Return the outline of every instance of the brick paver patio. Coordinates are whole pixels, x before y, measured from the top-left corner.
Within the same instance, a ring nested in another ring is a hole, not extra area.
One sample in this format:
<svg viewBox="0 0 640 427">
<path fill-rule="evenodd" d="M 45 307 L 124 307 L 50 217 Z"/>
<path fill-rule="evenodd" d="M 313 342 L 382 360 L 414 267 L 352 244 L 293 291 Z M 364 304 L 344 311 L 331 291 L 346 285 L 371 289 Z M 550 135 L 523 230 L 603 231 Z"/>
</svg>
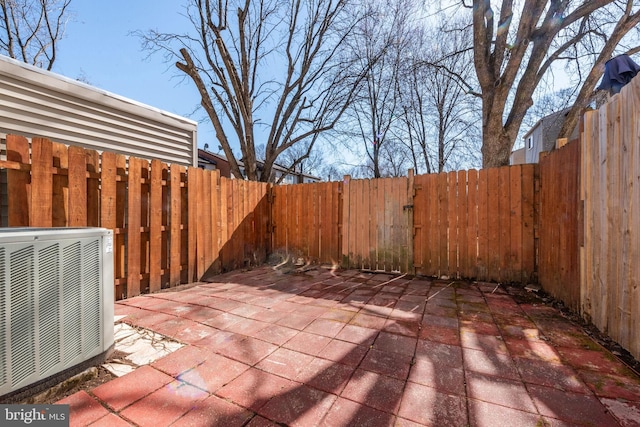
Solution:
<svg viewBox="0 0 640 427">
<path fill-rule="evenodd" d="M 79 392 L 59 402 L 71 404 L 71 425 L 112 426 L 128 425 L 151 426 L 433 426 L 640 426 L 640 378 L 551 306 L 515 298 L 496 284 L 426 279 L 320 268 L 301 274 L 283 274 L 267 266 L 250 271 L 230 273 L 216 277 L 217 283 L 201 283 L 186 289 L 137 297 L 116 303 L 115 314 L 127 316 L 122 321 L 164 334 L 188 345 L 162 359 L 87 392 Z"/>
</svg>

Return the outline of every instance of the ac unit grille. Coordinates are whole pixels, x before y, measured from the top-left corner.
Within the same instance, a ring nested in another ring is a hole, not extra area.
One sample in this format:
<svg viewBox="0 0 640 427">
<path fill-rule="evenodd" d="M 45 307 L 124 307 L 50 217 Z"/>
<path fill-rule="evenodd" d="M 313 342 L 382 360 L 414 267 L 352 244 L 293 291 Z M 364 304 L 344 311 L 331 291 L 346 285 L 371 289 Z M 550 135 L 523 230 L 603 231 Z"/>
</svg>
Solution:
<svg viewBox="0 0 640 427">
<path fill-rule="evenodd" d="M 11 295 L 10 302 L 11 314 L 10 323 L 12 374 L 12 385 L 16 385 L 35 372 L 35 304 L 33 292 L 35 283 L 34 278 L 34 249 L 32 245 L 10 254 L 10 285 Z"/>
<path fill-rule="evenodd" d="M 7 343 L 5 338 L 7 333 L 6 326 L 9 324 L 8 319 L 8 311 L 6 308 L 6 296 L 7 283 L 5 273 L 5 249 L 0 247 L 0 386 L 7 383 L 7 365 L 8 367 Z"/>
<path fill-rule="evenodd" d="M 24 229 L 18 230 L 0 229 L 0 397 L 24 394 L 31 384 L 49 380 L 63 372 L 71 372 L 85 361 L 104 354 L 113 344 L 113 252 L 112 233 L 104 229 Z"/>
<path fill-rule="evenodd" d="M 81 271 L 81 247 L 80 242 L 76 242 L 71 245 L 63 248 L 63 295 L 64 339 L 64 356 L 66 360 L 70 360 L 78 356 L 82 353 L 82 328 Z"/>
<path fill-rule="evenodd" d="M 100 338 L 102 334 L 100 318 L 101 292 L 101 287 L 99 271 L 100 267 L 100 247 L 97 240 L 87 243 L 83 248 L 83 253 L 84 257 L 82 265 L 83 271 L 83 287 L 84 295 L 82 299 L 85 303 L 83 308 L 85 313 L 84 318 L 84 339 L 85 345 L 84 352 L 88 352 L 100 346 Z"/>
<path fill-rule="evenodd" d="M 54 244 L 39 251 L 38 255 L 39 263 L 39 294 L 38 298 L 39 304 L 39 318 L 40 374 L 42 375 L 57 365 L 61 360 L 60 343 L 61 339 L 60 324 L 60 293 L 59 266 L 60 251 L 59 244 Z"/>
</svg>

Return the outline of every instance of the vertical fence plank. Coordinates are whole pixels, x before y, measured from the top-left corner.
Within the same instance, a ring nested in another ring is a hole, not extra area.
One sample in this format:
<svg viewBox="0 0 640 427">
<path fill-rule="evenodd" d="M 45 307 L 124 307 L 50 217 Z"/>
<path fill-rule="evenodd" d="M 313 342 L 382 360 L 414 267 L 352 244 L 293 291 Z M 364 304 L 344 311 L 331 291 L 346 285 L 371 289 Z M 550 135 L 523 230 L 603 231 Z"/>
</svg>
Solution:
<svg viewBox="0 0 640 427">
<path fill-rule="evenodd" d="M 349 267 L 349 252 L 350 230 L 350 205 L 351 207 L 350 198 L 350 184 L 351 178 L 349 175 L 345 175 L 343 179 L 342 191 L 343 193 L 342 215 L 341 222 L 342 226 L 341 230 L 342 236 L 342 241 L 341 258 L 340 262 L 342 267 Z"/>
<path fill-rule="evenodd" d="M 284 212 L 284 208 L 282 202 L 283 197 L 282 192 L 282 186 L 274 185 L 270 188 L 271 194 L 272 213 L 271 216 L 272 240 L 272 251 L 279 251 L 283 246 L 283 238 L 282 238 L 284 222 L 280 219 Z"/>
<path fill-rule="evenodd" d="M 174 164 L 170 168 L 170 267 L 170 286 L 176 286 L 180 284 L 181 280 L 181 254 L 183 250 L 181 246 L 182 237 L 181 224 L 182 203 L 181 188 L 181 174 L 183 173 L 184 167 Z"/>
<path fill-rule="evenodd" d="M 448 199 L 448 211 L 447 215 L 448 223 L 448 233 L 447 240 L 449 248 L 448 253 L 448 270 L 446 274 L 448 276 L 454 278 L 459 276 L 458 267 L 458 214 L 459 210 L 458 203 L 458 191 L 457 172 L 448 172 L 447 177 L 448 185 L 447 189 Z"/>
<path fill-rule="evenodd" d="M 466 171 L 457 171 L 458 193 L 458 206 L 457 210 L 458 220 L 458 272 L 460 277 L 469 278 L 468 271 L 468 252 L 469 248 L 468 243 L 468 208 L 469 196 L 467 190 L 467 175 Z"/>
<path fill-rule="evenodd" d="M 195 193 L 196 203 L 192 205 L 190 201 L 190 207 L 195 206 L 195 217 L 189 216 L 189 228 L 195 227 L 196 236 L 195 237 L 195 251 L 196 255 L 195 274 L 195 278 L 188 279 L 198 281 L 204 275 L 205 269 L 205 240 L 209 237 L 205 235 L 205 226 L 207 215 L 205 207 L 204 178 L 205 170 L 198 168 L 192 168 L 189 172 L 195 174 L 195 182 L 190 181 L 190 184 L 195 183 L 195 190 L 189 193 L 190 200 Z"/>
<path fill-rule="evenodd" d="M 630 212 L 628 212 L 630 228 L 629 241 L 629 251 L 627 257 L 629 261 L 629 293 L 627 302 L 631 316 L 627 325 L 629 329 L 628 338 L 629 345 L 627 347 L 636 359 L 640 359 L 640 308 L 640 286 L 636 285 L 640 283 L 640 267 L 636 262 L 640 257 L 640 231 L 636 225 L 640 223 L 640 173 L 628 174 L 631 179 L 630 193 L 629 198 Z M 629 117 L 627 124 L 629 133 L 627 137 L 631 144 L 629 159 L 631 171 L 640 171 L 640 148 L 637 143 L 640 137 L 640 79 L 633 79 L 627 92 L 628 102 L 624 110 L 628 111 Z"/>
<path fill-rule="evenodd" d="M 87 220 L 86 225 L 92 227 L 98 227 L 100 224 L 100 187 L 99 172 L 100 164 L 99 166 L 100 158 L 98 152 L 95 150 L 85 150 L 85 160 L 88 174 L 87 181 Z"/>
<path fill-rule="evenodd" d="M 53 166 L 57 169 L 52 178 L 52 193 L 51 197 L 52 209 L 51 215 L 52 219 L 51 225 L 54 227 L 65 227 L 69 225 L 70 200 L 69 195 L 69 162 L 68 147 L 63 144 L 52 142 L 52 148 Z"/>
<path fill-rule="evenodd" d="M 376 269 L 383 271 L 385 270 L 386 259 L 385 234 L 388 226 L 384 208 L 386 192 L 385 181 L 379 179 L 375 181 L 377 188 L 375 202 L 376 206 L 375 215 L 376 230 L 375 228 L 376 254 Z"/>
<path fill-rule="evenodd" d="M 53 187 L 52 164 L 53 160 L 52 145 L 52 141 L 42 138 L 33 138 L 32 142 L 31 205 L 32 209 L 30 226 L 35 227 L 52 227 L 52 199 Z"/>
<path fill-rule="evenodd" d="M 488 177 L 489 169 L 481 169 L 478 175 L 478 191 L 477 195 L 478 207 L 478 255 L 476 263 L 478 276 L 478 280 L 491 280 L 489 273 L 489 222 L 489 179 Z"/>
<path fill-rule="evenodd" d="M 220 193 L 220 174 L 219 170 L 214 170 L 211 175 L 211 186 L 210 201 L 212 214 L 211 217 L 212 241 L 212 258 L 213 266 L 211 267 L 211 271 L 216 273 L 220 271 L 220 255 L 221 245 L 220 237 L 221 233 L 220 226 L 220 210 L 221 206 Z"/>
<path fill-rule="evenodd" d="M 600 150 L 599 157 L 604 163 L 600 170 L 600 186 L 599 193 L 600 199 L 598 202 L 601 210 L 599 213 L 600 225 L 599 223 L 600 244 L 600 248 L 606 255 L 609 247 L 608 218 L 609 220 L 608 189 L 608 170 L 609 166 L 606 161 L 608 153 L 607 135 L 609 118 L 607 108 L 600 108 L 600 127 L 599 144 Z M 597 272 L 598 276 L 598 280 L 594 283 L 597 288 L 594 301 L 598 301 L 597 320 L 597 324 L 607 328 L 609 297 L 606 286 L 607 280 L 607 269 L 608 265 L 607 258 L 599 256 L 598 259 L 602 260 L 599 264 Z"/>
<path fill-rule="evenodd" d="M 226 260 L 228 257 L 227 253 L 229 250 L 229 246 L 228 242 L 229 238 L 229 225 L 228 221 L 229 213 L 229 187 L 231 183 L 231 180 L 226 178 L 221 178 L 220 193 L 220 204 L 221 240 L 221 248 L 220 253 L 221 269 L 226 269 Z"/>
<path fill-rule="evenodd" d="M 116 287 L 116 294 L 119 299 L 126 297 L 126 285 L 127 281 L 126 262 L 127 251 L 126 244 L 126 208 L 128 175 L 127 174 L 127 158 L 123 155 L 116 155 L 116 216 L 116 230 L 117 234 L 115 240 L 115 260 L 118 282 L 119 283 Z"/>
<path fill-rule="evenodd" d="M 447 275 L 450 269 L 449 262 L 448 240 L 449 224 L 448 212 L 449 198 L 448 176 L 447 173 L 438 174 L 438 202 L 439 206 L 438 213 L 439 245 L 440 254 L 439 252 L 439 271 L 438 275 Z"/>
<path fill-rule="evenodd" d="M 149 260 L 149 229 L 150 225 L 149 221 L 150 207 L 150 188 L 149 161 L 145 159 L 141 159 L 141 199 L 140 206 L 141 210 L 140 217 L 140 259 L 139 263 L 140 267 L 140 276 L 141 282 L 140 286 L 141 292 L 148 293 L 149 285 L 149 275 L 150 271 Z"/>
<path fill-rule="evenodd" d="M 630 238 L 632 231 L 629 221 L 630 214 L 633 207 L 631 203 L 631 193 L 633 186 L 633 171 L 630 167 L 632 148 L 636 141 L 632 139 L 632 130 L 634 126 L 634 120 L 632 116 L 634 107 L 630 101 L 632 97 L 628 88 L 619 100 L 620 128 L 618 135 L 620 139 L 619 174 L 619 196 L 620 204 L 618 214 L 620 220 L 619 231 L 620 239 L 618 245 L 619 253 L 621 258 L 617 265 L 619 289 L 616 307 L 617 311 L 616 321 L 618 326 L 618 332 L 614 339 L 628 349 L 630 344 L 631 328 L 631 317 L 633 309 L 630 303 L 630 290 L 633 286 L 630 276 L 631 269 L 629 256 L 631 243 Z"/>
<path fill-rule="evenodd" d="M 466 278 L 478 277 L 477 269 L 478 255 L 478 170 L 470 170 L 467 174 L 467 192 L 468 196 L 467 215 L 467 261 Z"/>
<path fill-rule="evenodd" d="M 511 206 L 510 197 L 510 167 L 506 166 L 498 169 L 499 194 L 498 201 L 498 210 L 499 221 L 498 226 L 499 246 L 493 250 L 498 253 L 498 280 L 505 282 L 509 282 L 511 278 L 510 263 L 510 252 L 511 238 L 510 234 L 511 230 L 510 225 L 511 216 L 510 211 Z"/>
<path fill-rule="evenodd" d="M 141 221 L 141 171 L 142 163 L 140 159 L 130 156 L 128 165 L 127 218 L 127 297 L 133 297 L 140 294 L 140 276 L 141 268 L 140 264 L 141 254 L 141 237 L 140 233 Z"/>
<path fill-rule="evenodd" d="M 536 263 L 535 246 L 535 223 L 534 202 L 535 198 L 534 194 L 535 188 L 535 165 L 524 165 L 522 168 L 522 219 L 522 276 L 521 280 L 526 283 L 533 280 Z"/>
<path fill-rule="evenodd" d="M 29 226 L 30 218 L 31 189 L 30 178 L 30 172 L 25 170 L 17 170 L 7 169 L 8 207 L 8 226 L 14 227 L 23 226 Z M 11 135 L 7 135 L 6 140 L 7 160 L 24 165 L 31 165 L 29 154 L 29 143 L 27 139 L 21 136 Z"/>
<path fill-rule="evenodd" d="M 509 167 L 510 201 L 510 208 L 509 206 L 510 218 L 509 226 L 510 232 L 510 240 L 506 249 L 508 249 L 508 274 L 504 277 L 510 282 L 520 282 L 522 278 L 522 248 L 523 244 L 522 235 L 522 225 L 523 221 L 522 208 L 522 167 L 519 165 Z"/>
<path fill-rule="evenodd" d="M 622 151 L 620 136 L 620 96 L 612 98 L 607 104 L 607 132 L 606 136 L 607 154 L 607 181 L 608 197 L 606 201 L 607 232 L 608 237 L 606 269 L 606 286 L 602 287 L 602 292 L 607 294 L 608 299 L 606 321 L 608 333 L 613 337 L 617 337 L 619 332 L 620 311 L 619 306 L 619 296 L 621 289 L 618 266 L 621 262 L 620 243 L 622 234 L 620 229 L 621 221 L 620 211 L 623 207 L 620 203 L 620 156 L 627 156 Z"/>
<path fill-rule="evenodd" d="M 423 236 L 424 218 L 426 210 L 425 185 L 424 187 L 425 175 L 417 175 L 414 180 L 414 195 L 412 203 L 414 207 L 413 226 L 413 231 L 414 237 L 413 241 L 414 249 L 414 265 L 415 273 L 418 275 L 424 274 L 425 252 L 423 244 L 424 240 Z"/>
<path fill-rule="evenodd" d="M 149 288 L 150 292 L 156 292 L 161 289 L 162 249 L 162 229 L 163 207 L 162 202 L 163 188 L 162 183 L 163 165 L 160 160 L 154 159 L 151 163 L 150 202 L 149 253 Z"/>
<path fill-rule="evenodd" d="M 197 172 L 200 168 L 192 167 L 187 168 L 187 220 L 186 224 L 187 230 L 187 283 L 194 281 L 197 273 L 196 267 L 197 257 L 197 220 L 198 216 L 197 211 L 198 201 Z"/>
<path fill-rule="evenodd" d="M 439 275 L 440 257 L 440 237 L 438 221 L 439 198 L 438 181 L 438 174 L 429 174 L 425 182 L 426 195 L 427 199 L 427 207 L 428 211 L 425 216 L 425 221 L 423 225 L 424 231 L 422 236 L 427 236 L 425 252 L 427 253 L 427 261 L 424 269 L 426 274 L 430 276 L 435 276 Z"/>
<path fill-rule="evenodd" d="M 488 251 L 487 255 L 488 279 L 492 281 L 500 281 L 499 273 L 501 260 L 500 247 L 500 236 L 501 232 L 500 227 L 500 201 L 502 189 L 500 187 L 500 172 L 499 168 L 492 168 L 488 170 L 488 193 L 487 206 L 488 212 L 487 225 L 487 235 Z"/>
<path fill-rule="evenodd" d="M 212 224 L 211 219 L 213 216 L 211 199 L 212 189 L 211 185 L 213 172 L 202 170 L 202 200 L 204 216 L 199 219 L 203 224 L 204 244 L 204 268 L 200 278 L 201 278 L 210 267 L 213 262 L 213 241 Z"/>
<path fill-rule="evenodd" d="M 101 156 L 100 181 L 101 190 L 100 197 L 100 226 L 112 230 L 114 234 L 114 279 L 118 279 L 122 277 L 119 273 L 118 266 L 119 255 L 117 241 L 118 236 L 115 231 L 117 227 L 116 212 L 116 178 L 117 174 L 116 159 L 115 153 L 104 151 Z M 116 286 L 114 293 L 115 299 L 122 299 L 122 294 L 121 287 Z"/>
<path fill-rule="evenodd" d="M 68 171 L 68 180 L 69 186 L 68 197 L 68 224 L 72 227 L 81 227 L 87 225 L 87 179 L 86 175 L 87 171 L 85 149 L 75 146 L 70 146 L 68 149 L 69 162 Z"/>
</svg>

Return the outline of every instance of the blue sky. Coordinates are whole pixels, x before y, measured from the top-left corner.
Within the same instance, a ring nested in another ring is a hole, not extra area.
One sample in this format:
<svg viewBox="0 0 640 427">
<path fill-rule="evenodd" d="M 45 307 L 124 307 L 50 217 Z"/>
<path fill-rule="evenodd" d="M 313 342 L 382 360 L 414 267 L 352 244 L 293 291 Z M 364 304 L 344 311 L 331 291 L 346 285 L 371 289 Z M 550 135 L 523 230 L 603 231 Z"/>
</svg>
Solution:
<svg viewBox="0 0 640 427">
<path fill-rule="evenodd" d="M 182 15 L 184 2 L 175 0 L 116 0 L 106 1 L 84 0 L 72 0 L 70 8 L 73 16 L 67 27 L 65 37 L 61 42 L 53 71 L 73 79 L 81 78 L 89 84 L 121 96 L 176 114 L 198 120 L 202 118 L 202 113 L 190 116 L 199 103 L 199 95 L 192 83 L 179 77 L 178 70 L 171 64 L 165 64 L 160 53 L 147 58 L 148 52 L 142 51 L 140 40 L 129 33 L 138 30 L 158 29 L 163 32 L 183 32 L 189 29 L 190 24 Z M 217 146 L 211 124 L 198 125 L 200 148 L 207 142 L 214 150 Z"/>
</svg>

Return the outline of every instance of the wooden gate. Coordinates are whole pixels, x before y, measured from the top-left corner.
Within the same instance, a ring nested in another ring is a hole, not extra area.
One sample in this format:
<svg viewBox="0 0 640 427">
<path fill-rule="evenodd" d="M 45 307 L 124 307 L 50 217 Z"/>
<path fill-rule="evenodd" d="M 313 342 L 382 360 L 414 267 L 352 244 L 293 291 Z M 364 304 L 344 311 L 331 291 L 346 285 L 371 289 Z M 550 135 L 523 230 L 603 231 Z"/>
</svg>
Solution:
<svg viewBox="0 0 640 427">
<path fill-rule="evenodd" d="M 397 271 L 413 274 L 413 171 L 409 171 L 409 177 L 355 180 L 351 180 L 349 176 L 345 177 L 343 186 L 342 239 L 343 267 L 384 271 Z"/>
</svg>

